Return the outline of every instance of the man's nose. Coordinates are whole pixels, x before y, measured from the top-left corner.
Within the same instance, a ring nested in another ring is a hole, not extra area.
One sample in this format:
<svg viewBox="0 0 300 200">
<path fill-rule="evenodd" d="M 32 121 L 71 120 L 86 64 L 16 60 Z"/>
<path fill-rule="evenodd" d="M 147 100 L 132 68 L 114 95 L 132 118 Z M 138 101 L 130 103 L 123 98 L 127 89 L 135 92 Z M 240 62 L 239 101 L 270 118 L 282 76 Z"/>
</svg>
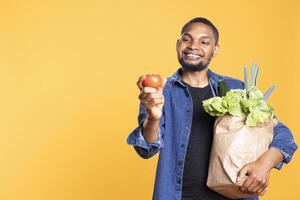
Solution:
<svg viewBox="0 0 300 200">
<path fill-rule="evenodd" d="M 200 49 L 200 45 L 195 41 L 192 41 L 189 46 L 190 49 L 193 50 L 199 50 Z"/>
</svg>

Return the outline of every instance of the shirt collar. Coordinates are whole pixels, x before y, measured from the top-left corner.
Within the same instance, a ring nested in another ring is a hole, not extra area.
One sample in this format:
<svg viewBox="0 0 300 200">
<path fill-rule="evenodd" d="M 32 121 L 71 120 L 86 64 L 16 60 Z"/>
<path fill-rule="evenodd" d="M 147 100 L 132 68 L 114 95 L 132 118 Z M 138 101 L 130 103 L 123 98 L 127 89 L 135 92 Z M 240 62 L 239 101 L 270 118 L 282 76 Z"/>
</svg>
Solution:
<svg viewBox="0 0 300 200">
<path fill-rule="evenodd" d="M 224 77 L 220 75 L 215 73 L 209 69 L 208 70 L 208 78 L 210 82 L 213 86 L 214 87 L 216 88 L 218 85 L 218 83 L 224 79 Z M 179 68 L 170 78 L 170 82 L 174 84 L 175 83 L 177 82 L 184 87 L 186 86 L 181 82 L 182 80 L 180 73 L 181 68 Z"/>
</svg>

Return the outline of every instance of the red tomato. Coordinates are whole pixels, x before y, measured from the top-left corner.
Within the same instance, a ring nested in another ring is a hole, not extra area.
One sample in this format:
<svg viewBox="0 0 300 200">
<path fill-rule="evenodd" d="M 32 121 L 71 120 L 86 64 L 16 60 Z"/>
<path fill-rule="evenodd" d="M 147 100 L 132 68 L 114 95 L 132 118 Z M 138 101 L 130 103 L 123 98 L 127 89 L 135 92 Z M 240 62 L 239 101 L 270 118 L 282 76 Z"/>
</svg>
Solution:
<svg viewBox="0 0 300 200">
<path fill-rule="evenodd" d="M 146 77 L 143 81 L 142 83 L 143 87 L 150 87 L 154 88 L 158 90 L 161 86 L 163 82 L 163 80 L 161 76 L 157 74 L 153 74 L 149 75 L 146 75 Z"/>
</svg>

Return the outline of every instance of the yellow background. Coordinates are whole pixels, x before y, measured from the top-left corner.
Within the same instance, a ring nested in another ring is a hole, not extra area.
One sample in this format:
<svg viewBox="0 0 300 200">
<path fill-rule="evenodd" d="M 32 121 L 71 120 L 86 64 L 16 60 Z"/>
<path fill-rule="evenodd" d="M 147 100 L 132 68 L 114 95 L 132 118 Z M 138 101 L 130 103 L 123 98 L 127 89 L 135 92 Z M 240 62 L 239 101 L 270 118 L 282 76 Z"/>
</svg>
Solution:
<svg viewBox="0 0 300 200">
<path fill-rule="evenodd" d="M 135 128 L 138 108 L 138 92 L 135 82 L 140 74 L 156 72 L 166 76 L 171 75 L 179 65 L 176 58 L 175 49 L 176 40 L 184 23 L 196 16 L 203 16 L 213 20 L 220 32 L 220 53 L 211 63 L 210 68 L 219 73 L 242 78 L 242 64 L 258 63 L 261 67 L 258 83 L 261 90 L 265 90 L 273 83 L 279 85 L 272 95 L 270 101 L 280 119 L 290 127 L 299 144 L 299 90 L 300 73 L 298 60 L 300 53 L 300 4 L 298 0 L 204 1 L 200 0 L 186 1 L 179 0 L 157 1 L 129 0 L 125 1 L 93 0 L 78 1 L 70 0 L 30 0 L 24 1 L 10 0 L 1 0 L 0 5 L 0 186 L 0 200 L 112 200 L 116 199 L 135 200 L 149 200 L 152 195 L 157 156 L 148 160 L 140 159 L 132 148 L 126 144 L 127 135 Z M 269 190 L 262 200 L 292 200 L 299 199 L 300 163 L 300 154 L 296 153 L 294 160 L 281 171 L 273 170 Z"/>
</svg>

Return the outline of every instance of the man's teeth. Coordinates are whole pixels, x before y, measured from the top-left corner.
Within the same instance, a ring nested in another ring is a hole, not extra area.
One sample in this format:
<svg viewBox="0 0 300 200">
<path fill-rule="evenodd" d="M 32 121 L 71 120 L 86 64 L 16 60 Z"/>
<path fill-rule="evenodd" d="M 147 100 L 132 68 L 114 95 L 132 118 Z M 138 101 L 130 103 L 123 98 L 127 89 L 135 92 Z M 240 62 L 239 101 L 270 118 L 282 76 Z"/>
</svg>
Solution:
<svg viewBox="0 0 300 200">
<path fill-rule="evenodd" d="M 188 57 L 195 58 L 200 58 L 200 56 L 199 55 L 191 54 L 187 54 Z"/>
</svg>

